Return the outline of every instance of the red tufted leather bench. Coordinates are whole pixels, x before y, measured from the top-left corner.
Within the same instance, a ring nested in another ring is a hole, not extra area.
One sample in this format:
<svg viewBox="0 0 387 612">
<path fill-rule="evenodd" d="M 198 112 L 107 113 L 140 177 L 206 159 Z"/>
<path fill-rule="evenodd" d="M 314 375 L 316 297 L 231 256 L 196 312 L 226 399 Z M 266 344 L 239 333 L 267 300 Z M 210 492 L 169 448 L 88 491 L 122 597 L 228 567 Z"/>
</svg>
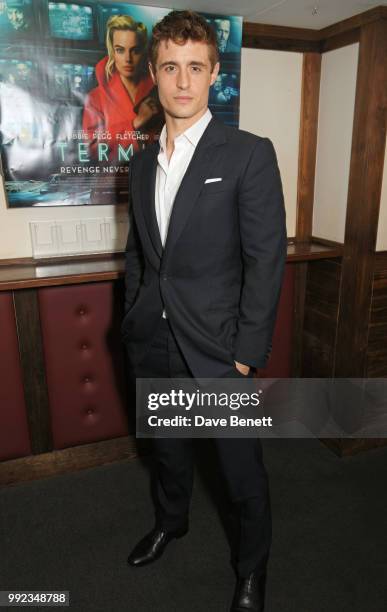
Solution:
<svg viewBox="0 0 387 612">
<path fill-rule="evenodd" d="M 39 290 L 39 303 L 50 410 L 52 422 L 53 445 L 55 449 L 127 435 L 128 431 L 123 350 L 120 343 L 119 328 L 122 316 L 120 306 L 123 299 L 116 295 L 117 283 L 109 282 L 97 282 L 87 284 L 45 288 Z"/>
<path fill-rule="evenodd" d="M 0 363 L 0 461 L 30 455 L 31 449 L 25 401 L 23 389 L 22 375 L 19 354 L 18 342 L 14 312 L 12 292 L 0 292 L 0 334 L 1 340 Z"/>
<path fill-rule="evenodd" d="M 119 328 L 122 320 L 123 288 L 122 281 L 98 282 L 37 289 L 38 295 L 50 415 L 53 438 L 53 448 L 58 449 L 127 435 L 128 429 L 126 386 L 122 347 L 120 341 Z M 12 296 L 11 292 L 1 292 L 0 297 L 0 328 L 2 349 L 0 356 L 0 460 L 10 459 L 31 454 L 25 401 Z M 272 353 L 266 369 L 259 372 L 262 377 L 290 377 L 294 299 L 294 264 L 287 264 L 280 300 L 278 315 L 273 340 Z"/>
</svg>

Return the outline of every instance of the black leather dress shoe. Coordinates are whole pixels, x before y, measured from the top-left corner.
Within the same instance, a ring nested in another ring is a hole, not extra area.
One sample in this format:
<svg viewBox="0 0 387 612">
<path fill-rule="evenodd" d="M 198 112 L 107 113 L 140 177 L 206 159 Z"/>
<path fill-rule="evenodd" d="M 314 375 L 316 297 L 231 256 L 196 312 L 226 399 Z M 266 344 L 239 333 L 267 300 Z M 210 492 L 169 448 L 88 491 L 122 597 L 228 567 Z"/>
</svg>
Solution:
<svg viewBox="0 0 387 612">
<path fill-rule="evenodd" d="M 258 574 L 253 572 L 246 578 L 238 577 L 232 603 L 231 612 L 264 612 L 264 600 L 265 594 L 266 574 Z"/>
<path fill-rule="evenodd" d="M 169 542 L 174 538 L 179 538 L 184 536 L 187 532 L 189 528 L 184 528 L 177 531 L 170 532 L 160 528 L 155 527 L 152 531 L 143 538 L 135 547 L 128 558 L 128 562 L 131 566 L 138 567 L 152 562 L 158 559 L 163 553 Z"/>
</svg>

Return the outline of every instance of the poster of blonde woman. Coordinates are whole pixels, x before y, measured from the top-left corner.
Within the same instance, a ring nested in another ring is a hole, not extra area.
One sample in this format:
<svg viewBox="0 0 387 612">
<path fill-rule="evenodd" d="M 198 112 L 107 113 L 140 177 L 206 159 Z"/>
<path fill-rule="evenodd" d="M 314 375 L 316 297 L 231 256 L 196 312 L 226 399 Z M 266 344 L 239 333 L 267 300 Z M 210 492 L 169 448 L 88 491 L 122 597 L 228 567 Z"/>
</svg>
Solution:
<svg viewBox="0 0 387 612">
<path fill-rule="evenodd" d="M 127 202 L 128 194 L 127 183 L 128 169 L 132 156 L 158 139 L 163 123 L 163 116 L 155 88 L 148 70 L 147 46 L 152 27 L 171 9 L 118 3 L 74 2 L 27 0 L 5 0 L 0 6 L 0 140 L 1 166 L 9 208 L 68 205 L 115 204 Z M 214 86 L 210 99 L 211 110 L 227 124 L 239 125 L 240 56 L 242 25 L 241 17 L 217 15 L 204 15 L 216 31 L 222 65 L 221 79 Z"/>
</svg>

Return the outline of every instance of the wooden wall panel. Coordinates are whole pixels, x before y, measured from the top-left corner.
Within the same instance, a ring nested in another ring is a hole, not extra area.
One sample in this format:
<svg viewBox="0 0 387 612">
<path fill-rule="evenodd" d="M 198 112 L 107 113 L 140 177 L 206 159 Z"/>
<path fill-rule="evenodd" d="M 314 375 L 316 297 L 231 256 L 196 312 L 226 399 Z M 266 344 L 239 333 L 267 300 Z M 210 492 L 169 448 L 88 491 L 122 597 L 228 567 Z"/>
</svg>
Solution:
<svg viewBox="0 0 387 612">
<path fill-rule="evenodd" d="M 16 319 L 24 392 L 26 400 L 31 446 L 33 454 L 39 454 L 52 450 L 52 441 L 50 415 L 45 372 L 45 368 L 41 335 L 39 308 L 37 298 L 37 293 L 35 289 L 19 289 L 14 292 L 14 299 Z"/>
<path fill-rule="evenodd" d="M 387 377 L 387 251 L 376 255 L 373 274 L 371 306 L 370 313 L 367 352 L 367 358 L 366 373 L 367 377 Z"/>
<path fill-rule="evenodd" d="M 387 20 L 383 19 L 364 26 L 361 30 L 351 157 L 342 276 L 342 287 L 335 367 L 335 377 L 363 377 L 366 373 L 368 332 L 372 293 L 373 271 L 383 171 L 386 136 L 387 92 Z"/>
<path fill-rule="evenodd" d="M 31 454 L 31 446 L 29 434 L 26 401 L 24 396 L 22 372 L 18 342 L 13 297 L 11 292 L 0 292 L 0 338 L 1 342 L 0 353 L 0 462 L 26 455 Z"/>
<path fill-rule="evenodd" d="M 302 344 L 303 344 L 302 365 L 301 377 L 332 377 L 334 368 L 340 288 L 341 264 L 339 259 L 333 260 L 324 260 L 308 263 L 306 286 L 304 321 Z"/>
<path fill-rule="evenodd" d="M 310 242 L 312 231 L 316 160 L 320 87 L 321 71 L 321 53 L 304 53 L 303 58 L 299 144 L 297 195 L 295 243 Z M 308 263 L 299 263 L 295 270 L 295 288 L 293 338 L 292 376 L 299 376 L 302 368 L 302 333 L 304 321 L 304 313 L 306 282 Z"/>
<path fill-rule="evenodd" d="M 312 232 L 313 210 L 317 141 L 321 68 L 321 53 L 305 53 L 303 57 L 301 108 L 299 142 L 298 177 L 296 232 L 296 241 L 304 241 L 310 239 Z"/>
</svg>

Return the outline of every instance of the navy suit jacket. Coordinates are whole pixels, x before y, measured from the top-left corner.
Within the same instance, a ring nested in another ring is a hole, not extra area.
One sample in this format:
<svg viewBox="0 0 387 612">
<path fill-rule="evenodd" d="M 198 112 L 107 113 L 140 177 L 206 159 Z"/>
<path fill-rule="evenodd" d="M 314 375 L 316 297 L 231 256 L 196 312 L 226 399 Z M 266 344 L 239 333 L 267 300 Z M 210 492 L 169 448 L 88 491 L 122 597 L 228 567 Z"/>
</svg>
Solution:
<svg viewBox="0 0 387 612">
<path fill-rule="evenodd" d="M 121 329 L 131 365 L 135 367 L 146 355 L 165 309 L 178 343 L 194 376 L 203 378 L 227 376 L 236 361 L 255 367 L 264 367 L 270 350 L 287 251 L 285 213 L 281 180 L 274 148 L 270 140 L 223 124 L 213 116 L 199 142 L 175 198 L 164 250 L 161 243 L 155 211 L 155 184 L 159 144 L 155 143 L 134 157 L 130 165 L 130 227 L 126 249 L 126 281 L 125 314 Z M 206 183 L 207 178 L 219 178 L 223 180 Z"/>
</svg>

